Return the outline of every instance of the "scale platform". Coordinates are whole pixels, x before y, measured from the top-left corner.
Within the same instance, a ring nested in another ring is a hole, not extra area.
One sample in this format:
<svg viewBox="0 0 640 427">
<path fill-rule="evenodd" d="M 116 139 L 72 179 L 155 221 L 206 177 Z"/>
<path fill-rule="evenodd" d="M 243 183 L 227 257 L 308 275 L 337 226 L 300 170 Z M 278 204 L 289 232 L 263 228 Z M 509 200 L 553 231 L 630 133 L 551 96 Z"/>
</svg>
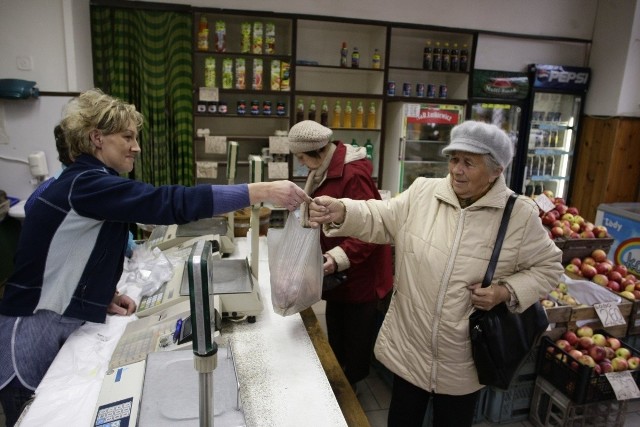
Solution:
<svg viewBox="0 0 640 427">
<path fill-rule="evenodd" d="M 246 259 L 218 259 L 212 261 L 210 268 L 211 275 L 209 283 L 209 293 L 219 295 L 249 293 L 254 289 L 252 277 L 250 273 L 248 262 Z M 187 277 L 181 281 L 180 295 L 189 296 L 189 282 Z"/>
<path fill-rule="evenodd" d="M 194 354 L 192 350 L 181 350 L 179 351 L 150 353 L 147 358 L 138 425 L 142 427 L 173 426 L 199 426 L 199 375 L 194 366 Z M 239 388 L 232 351 L 227 347 L 219 346 L 217 356 L 217 366 L 213 373 L 213 423 L 216 427 L 247 426 L 240 400 Z"/>
</svg>

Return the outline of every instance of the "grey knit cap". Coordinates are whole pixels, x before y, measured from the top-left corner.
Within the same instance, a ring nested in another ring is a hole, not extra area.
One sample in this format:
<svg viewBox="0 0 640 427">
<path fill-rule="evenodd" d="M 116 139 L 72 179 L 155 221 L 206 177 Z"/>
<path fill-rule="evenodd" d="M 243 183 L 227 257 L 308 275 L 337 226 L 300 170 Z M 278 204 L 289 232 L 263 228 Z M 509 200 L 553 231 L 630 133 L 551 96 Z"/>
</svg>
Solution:
<svg viewBox="0 0 640 427">
<path fill-rule="evenodd" d="M 320 149 L 326 145 L 330 141 L 332 134 L 332 130 L 312 120 L 304 120 L 294 125 L 290 130 L 288 135 L 289 143 L 289 148 L 292 153 L 303 153 Z"/>
<path fill-rule="evenodd" d="M 454 127 L 451 132 L 450 143 L 442 151 L 445 155 L 453 151 L 457 151 L 468 152 L 478 154 L 490 154 L 505 170 L 511 162 L 513 157 L 513 144 L 510 138 L 502 129 L 495 125 L 476 121 L 466 121 Z"/>
</svg>

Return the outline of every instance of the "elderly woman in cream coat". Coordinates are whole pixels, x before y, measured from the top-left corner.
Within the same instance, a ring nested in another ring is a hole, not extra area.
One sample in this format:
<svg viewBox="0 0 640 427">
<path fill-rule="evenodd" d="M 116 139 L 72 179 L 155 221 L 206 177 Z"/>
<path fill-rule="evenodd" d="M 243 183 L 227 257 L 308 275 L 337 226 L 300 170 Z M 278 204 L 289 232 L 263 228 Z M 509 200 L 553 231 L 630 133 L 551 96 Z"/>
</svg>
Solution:
<svg viewBox="0 0 640 427">
<path fill-rule="evenodd" d="M 394 244 L 396 256 L 394 294 L 375 346 L 375 355 L 394 375 L 392 399 L 389 412 L 388 426 L 421 426 L 429 399 L 433 399 L 434 426 L 463 426 L 472 424 L 477 398 L 481 389 L 472 356 L 468 327 L 470 314 L 477 309 L 487 309 L 506 301 L 512 311 L 522 312 L 556 285 L 562 273 L 561 253 L 542 226 L 537 205 L 527 197 L 519 196 L 514 206 L 491 287 L 480 288 L 491 255 L 504 207 L 512 191 L 507 186 L 502 173 L 513 158 L 512 141 L 499 127 L 479 122 L 467 121 L 452 129 L 450 144 L 442 152 L 448 157 L 449 171 L 448 177 L 436 179 L 419 178 L 405 191 L 390 201 L 337 199 L 326 197 L 315 198 L 310 207 L 311 226 L 322 224 L 328 236 L 352 236 L 368 242 Z"/>
</svg>

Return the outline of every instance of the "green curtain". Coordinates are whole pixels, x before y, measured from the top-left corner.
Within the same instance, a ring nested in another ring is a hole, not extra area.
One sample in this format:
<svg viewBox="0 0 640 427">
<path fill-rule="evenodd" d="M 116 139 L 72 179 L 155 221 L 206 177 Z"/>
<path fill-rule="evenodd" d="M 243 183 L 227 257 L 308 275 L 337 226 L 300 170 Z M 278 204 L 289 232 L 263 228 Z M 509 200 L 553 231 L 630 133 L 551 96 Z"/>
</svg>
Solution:
<svg viewBox="0 0 640 427">
<path fill-rule="evenodd" d="M 148 10 L 91 5 L 91 30 L 94 76 L 94 85 L 107 93 L 131 103 L 144 115 L 145 121 L 139 140 L 141 147 L 141 153 L 134 170 L 132 178 L 156 185 L 175 184 L 194 185 L 193 160 L 193 107 L 192 74 L 193 18 L 189 12 L 161 10 Z"/>
</svg>

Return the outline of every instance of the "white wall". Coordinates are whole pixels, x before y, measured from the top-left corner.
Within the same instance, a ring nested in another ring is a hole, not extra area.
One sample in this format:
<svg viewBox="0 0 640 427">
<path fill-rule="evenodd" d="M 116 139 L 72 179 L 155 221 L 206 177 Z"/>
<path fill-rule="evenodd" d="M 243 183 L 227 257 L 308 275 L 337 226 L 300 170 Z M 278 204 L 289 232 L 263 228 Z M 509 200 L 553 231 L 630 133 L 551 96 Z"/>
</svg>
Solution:
<svg viewBox="0 0 640 427">
<path fill-rule="evenodd" d="M 189 4 L 193 6 L 245 10 L 259 10 L 287 13 L 330 16 L 423 24 L 447 27 L 590 40 L 596 28 L 596 14 L 604 3 L 613 12 L 616 2 L 623 2 L 625 14 L 640 0 L 481 0 L 397 0 L 392 4 L 385 0 L 302 0 L 295 2 L 287 0 L 216 0 L 152 0 L 153 2 Z M 0 78 L 16 78 L 36 81 L 41 91 L 69 93 L 92 87 L 92 68 L 90 38 L 89 0 L 0 0 Z M 17 101 L 0 101 L 0 109 L 4 108 L 4 118 L 0 112 L 0 187 L 13 196 L 26 197 L 32 190 L 26 165 L 18 162 L 3 160 L 3 156 L 24 159 L 34 150 L 46 151 L 50 170 L 53 174 L 58 166 L 51 129 L 59 118 L 63 102 L 66 98 L 42 96 L 39 100 Z M 565 65 L 586 65 L 588 54 L 583 45 L 519 39 L 483 34 L 479 39 L 476 62 L 477 67 L 521 72 L 528 63 L 559 63 Z M 614 104 L 613 111 L 618 107 L 618 96 L 623 92 L 606 90 L 593 105 L 592 114 L 598 114 L 598 106 Z M 616 21 L 598 22 L 598 34 L 608 34 L 621 28 Z M 617 77 L 616 81 L 637 81 L 637 66 Z M 32 70 L 18 70 L 17 57 L 31 58 L 33 65 Z M 601 64 L 591 61 L 595 76 L 608 74 L 599 72 Z M 637 35 L 640 20 L 636 17 L 633 29 Z M 626 65 L 638 65 L 627 57 L 624 47 Z M 637 104 L 622 97 L 620 104 Z M 634 45 L 627 48 L 638 50 L 637 36 Z M 594 80 L 592 90 L 598 93 Z"/>
</svg>

